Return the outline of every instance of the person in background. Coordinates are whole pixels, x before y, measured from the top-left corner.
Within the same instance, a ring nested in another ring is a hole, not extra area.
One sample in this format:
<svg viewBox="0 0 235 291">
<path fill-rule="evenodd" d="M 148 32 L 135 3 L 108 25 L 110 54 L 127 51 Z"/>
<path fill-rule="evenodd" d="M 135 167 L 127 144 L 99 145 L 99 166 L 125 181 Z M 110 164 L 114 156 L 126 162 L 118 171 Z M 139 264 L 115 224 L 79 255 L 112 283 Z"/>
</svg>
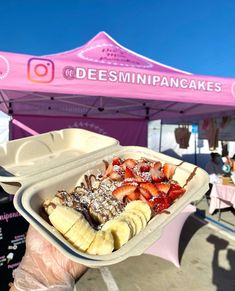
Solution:
<svg viewBox="0 0 235 291">
<path fill-rule="evenodd" d="M 222 169 L 223 165 L 223 162 L 221 157 L 219 153 L 215 152 L 213 152 L 210 154 L 211 160 L 206 164 L 205 169 L 209 175 L 209 189 L 205 194 L 208 202 L 210 198 L 210 194 L 213 184 L 213 183 L 217 183 L 219 178 L 218 177 L 219 175 L 223 175 L 224 173 Z"/>
<path fill-rule="evenodd" d="M 222 151 L 222 160 L 224 164 L 228 164 L 228 165 L 232 166 L 232 162 L 230 157 L 229 154 L 228 150 L 226 149 Z"/>
<path fill-rule="evenodd" d="M 74 290 L 76 280 L 78 280 L 88 269 L 86 266 L 72 261 L 66 257 L 50 243 L 45 239 L 31 226 L 29 226 L 26 239 L 26 252 L 18 268 L 13 272 L 14 282 L 10 287 L 10 291 L 24 291 L 31 290 L 29 291 L 43 290 L 66 291 L 70 291 Z"/>
<path fill-rule="evenodd" d="M 210 154 L 211 160 L 206 164 L 205 169 L 210 176 L 210 178 L 212 181 L 209 181 L 212 183 L 216 181 L 213 181 L 214 177 L 213 179 L 213 175 L 223 175 L 224 173 L 222 169 L 223 163 L 222 159 L 220 155 L 221 154 L 215 153 L 217 152 L 213 152 Z"/>
</svg>

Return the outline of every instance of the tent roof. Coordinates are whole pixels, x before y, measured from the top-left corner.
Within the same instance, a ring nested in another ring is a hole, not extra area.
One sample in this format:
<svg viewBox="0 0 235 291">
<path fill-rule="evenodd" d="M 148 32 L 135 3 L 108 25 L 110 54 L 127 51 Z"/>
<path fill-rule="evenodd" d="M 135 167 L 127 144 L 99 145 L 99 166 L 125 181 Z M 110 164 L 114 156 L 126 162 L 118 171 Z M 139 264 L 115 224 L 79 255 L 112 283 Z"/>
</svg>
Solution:
<svg viewBox="0 0 235 291">
<path fill-rule="evenodd" d="M 126 48 L 119 44 L 104 32 L 100 32 L 83 46 L 64 52 L 40 57 L 28 55 L 0 52 L 0 109 L 7 113 L 12 114 L 68 115 L 98 117 L 115 117 L 119 118 L 124 117 L 156 119 L 175 122 L 182 121 L 192 121 L 210 116 L 235 115 L 235 79 L 195 75 L 157 62 L 140 55 Z"/>
<path fill-rule="evenodd" d="M 187 74 L 191 73 L 169 66 L 148 58 L 128 49 L 121 45 L 105 32 L 100 32 L 84 45 L 75 49 L 46 56 L 51 57 L 57 57 L 61 60 L 72 60 L 76 62 L 79 60 L 80 64 L 82 62 L 98 63 L 105 66 L 113 66 L 133 68 L 146 69 L 154 71 L 163 72 L 173 72 Z"/>
</svg>

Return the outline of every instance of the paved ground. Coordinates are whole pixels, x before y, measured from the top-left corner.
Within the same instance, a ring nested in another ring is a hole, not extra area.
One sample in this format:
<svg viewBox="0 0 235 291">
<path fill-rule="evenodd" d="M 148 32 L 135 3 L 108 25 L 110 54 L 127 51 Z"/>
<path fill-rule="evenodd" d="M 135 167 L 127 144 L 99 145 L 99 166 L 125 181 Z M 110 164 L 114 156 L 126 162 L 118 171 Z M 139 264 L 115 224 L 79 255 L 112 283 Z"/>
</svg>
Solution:
<svg viewBox="0 0 235 291">
<path fill-rule="evenodd" d="M 235 290 L 235 235 L 230 232 L 222 230 L 212 223 L 208 223 L 194 215 L 191 215 L 184 225 L 181 235 L 180 248 L 181 267 L 177 268 L 171 263 L 160 258 L 149 255 L 142 255 L 138 257 L 129 258 L 125 261 L 115 265 L 98 269 L 90 269 L 77 284 L 77 290 L 82 291 L 161 291 L 167 290 L 172 291 L 233 291 Z"/>
</svg>

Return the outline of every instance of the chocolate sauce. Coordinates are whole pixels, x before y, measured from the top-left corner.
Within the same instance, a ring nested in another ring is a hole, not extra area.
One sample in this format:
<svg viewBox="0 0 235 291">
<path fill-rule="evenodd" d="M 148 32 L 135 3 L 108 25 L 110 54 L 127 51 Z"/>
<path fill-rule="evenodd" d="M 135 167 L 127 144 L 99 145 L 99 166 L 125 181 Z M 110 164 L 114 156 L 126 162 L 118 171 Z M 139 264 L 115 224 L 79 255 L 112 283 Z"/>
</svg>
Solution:
<svg viewBox="0 0 235 291">
<path fill-rule="evenodd" d="M 47 207 L 51 206 L 54 210 L 56 208 L 56 204 L 52 202 L 51 202 L 47 205 Z"/>
<path fill-rule="evenodd" d="M 88 179 L 89 179 L 89 183 L 91 190 L 94 190 L 93 183 L 92 184 L 92 179 L 95 179 L 93 180 L 98 182 L 99 181 L 95 175 L 93 174 L 91 174 Z"/>
<path fill-rule="evenodd" d="M 87 189 L 91 190 L 92 186 L 91 187 L 89 176 L 88 175 L 84 175 L 84 178 L 86 183 Z"/>
<path fill-rule="evenodd" d="M 181 160 L 180 164 L 176 165 L 178 167 L 182 165 L 182 164 L 186 162 L 182 161 Z"/>
<path fill-rule="evenodd" d="M 194 172 L 190 173 L 189 177 L 187 178 L 185 184 L 181 187 L 184 188 L 187 186 L 187 185 L 192 179 L 196 174 L 196 171 L 198 167 L 196 166 L 193 171 Z M 176 166 L 177 169 L 179 167 L 184 163 L 186 162 L 182 161 L 177 165 Z"/>
<path fill-rule="evenodd" d="M 185 184 L 184 184 L 183 188 L 187 186 L 187 185 L 192 179 L 196 174 L 196 171 L 198 167 L 196 166 L 193 171 L 186 180 Z"/>
<path fill-rule="evenodd" d="M 104 160 L 103 161 L 103 162 L 105 166 L 105 169 L 106 171 L 109 165 L 108 161 Z"/>
</svg>

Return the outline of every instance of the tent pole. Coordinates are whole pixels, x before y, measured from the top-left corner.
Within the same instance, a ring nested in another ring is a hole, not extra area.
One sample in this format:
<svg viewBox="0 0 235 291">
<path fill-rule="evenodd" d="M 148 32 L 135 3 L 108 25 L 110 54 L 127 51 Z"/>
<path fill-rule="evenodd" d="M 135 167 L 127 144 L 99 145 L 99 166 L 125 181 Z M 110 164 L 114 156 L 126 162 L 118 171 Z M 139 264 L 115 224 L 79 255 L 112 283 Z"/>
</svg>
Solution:
<svg viewBox="0 0 235 291">
<path fill-rule="evenodd" d="M 12 121 L 13 118 L 11 114 L 9 121 L 9 127 L 8 140 L 10 141 L 13 139 L 12 126 L 13 128 Z"/>
<path fill-rule="evenodd" d="M 159 152 L 161 152 L 162 136 L 162 126 L 163 124 L 161 119 L 160 126 L 160 131 L 159 144 Z"/>
<path fill-rule="evenodd" d="M 197 165 L 197 133 L 194 133 L 194 147 L 195 145 L 194 157 L 195 165 Z"/>
</svg>

